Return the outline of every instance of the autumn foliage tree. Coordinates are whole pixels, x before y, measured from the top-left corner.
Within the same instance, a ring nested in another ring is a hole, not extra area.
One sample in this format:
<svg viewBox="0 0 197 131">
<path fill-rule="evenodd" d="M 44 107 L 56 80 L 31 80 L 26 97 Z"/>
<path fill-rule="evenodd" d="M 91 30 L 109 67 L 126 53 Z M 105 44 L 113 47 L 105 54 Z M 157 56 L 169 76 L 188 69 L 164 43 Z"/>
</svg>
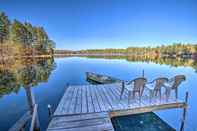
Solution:
<svg viewBox="0 0 197 131">
<path fill-rule="evenodd" d="M 3 44 L 10 45 L 9 48 L 10 49 L 15 47 L 15 51 L 18 49 L 21 53 L 21 55 L 29 55 L 27 56 L 34 55 L 39 55 L 48 54 L 52 55 L 55 43 L 49 38 L 47 33 L 43 27 L 40 27 L 34 26 L 30 23 L 26 22 L 23 23 L 17 20 L 13 20 L 13 22 L 10 22 L 8 18 L 5 14 L 4 12 L 0 12 L 0 43 Z M 6 50 L 5 48 L 1 47 L 1 50 Z"/>
</svg>

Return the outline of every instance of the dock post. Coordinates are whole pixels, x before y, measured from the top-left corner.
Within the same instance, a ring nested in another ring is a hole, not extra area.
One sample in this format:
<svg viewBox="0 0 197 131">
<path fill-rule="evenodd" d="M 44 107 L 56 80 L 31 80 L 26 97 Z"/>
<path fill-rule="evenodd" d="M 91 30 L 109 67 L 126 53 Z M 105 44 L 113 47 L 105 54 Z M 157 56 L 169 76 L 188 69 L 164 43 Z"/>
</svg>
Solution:
<svg viewBox="0 0 197 131">
<path fill-rule="evenodd" d="M 29 104 L 29 109 L 31 113 L 32 116 L 32 118 L 34 114 L 35 116 L 35 126 L 32 127 L 35 127 L 35 130 L 38 131 L 40 130 L 40 126 L 38 114 L 38 106 L 35 102 L 35 98 L 33 93 L 31 89 L 31 86 L 29 85 L 28 84 L 25 88 L 27 98 L 28 106 Z"/>
<path fill-rule="evenodd" d="M 47 107 L 48 108 L 48 112 L 50 118 L 52 114 L 52 112 L 51 105 L 49 103 Z"/>
<path fill-rule="evenodd" d="M 40 131 L 40 123 L 38 114 L 38 110 L 37 109 L 36 120 L 35 125 L 35 129 L 36 131 Z"/>
<path fill-rule="evenodd" d="M 123 81 L 121 81 L 121 88 L 122 86 L 120 97 L 120 101 L 122 98 L 122 94 L 123 96 L 125 86 L 125 82 Z"/>
<path fill-rule="evenodd" d="M 144 72 L 144 68 L 142 71 L 142 77 L 146 76 L 145 75 Z"/>
<path fill-rule="evenodd" d="M 186 92 L 185 99 L 186 106 L 184 107 L 183 112 L 183 117 L 181 123 L 180 131 L 184 131 L 184 127 L 185 123 L 187 110 L 188 106 L 188 92 Z"/>
<path fill-rule="evenodd" d="M 31 87 L 32 86 L 28 85 L 26 86 L 25 87 L 26 94 L 27 100 L 27 104 L 28 102 L 29 109 L 31 112 L 32 115 L 33 113 L 33 111 L 35 103 L 35 98 L 33 93 L 31 89 Z"/>
<path fill-rule="evenodd" d="M 38 115 L 38 106 L 36 103 L 34 106 L 32 117 L 29 131 L 40 131 L 40 125 Z"/>
</svg>

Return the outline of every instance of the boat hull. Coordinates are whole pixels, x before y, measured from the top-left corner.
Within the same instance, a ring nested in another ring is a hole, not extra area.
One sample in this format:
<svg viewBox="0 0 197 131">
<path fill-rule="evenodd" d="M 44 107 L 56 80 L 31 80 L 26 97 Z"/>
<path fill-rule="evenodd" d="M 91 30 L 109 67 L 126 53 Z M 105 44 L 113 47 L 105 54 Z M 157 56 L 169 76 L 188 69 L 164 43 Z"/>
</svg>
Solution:
<svg viewBox="0 0 197 131">
<path fill-rule="evenodd" d="M 121 82 L 121 80 L 115 78 L 105 75 L 98 74 L 90 72 L 86 72 L 86 77 L 87 81 L 91 83 L 92 84 L 107 84 Z"/>
</svg>

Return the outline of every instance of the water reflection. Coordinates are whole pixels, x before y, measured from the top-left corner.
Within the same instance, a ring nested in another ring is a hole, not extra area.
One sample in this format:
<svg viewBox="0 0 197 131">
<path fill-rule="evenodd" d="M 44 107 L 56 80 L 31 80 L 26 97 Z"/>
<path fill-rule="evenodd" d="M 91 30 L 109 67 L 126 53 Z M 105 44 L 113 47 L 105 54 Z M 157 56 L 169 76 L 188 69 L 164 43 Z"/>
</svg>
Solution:
<svg viewBox="0 0 197 131">
<path fill-rule="evenodd" d="M 47 105 L 51 103 L 53 111 L 54 111 L 58 104 L 64 92 L 65 87 L 67 83 L 72 84 L 88 84 L 85 80 L 85 72 L 89 71 L 92 72 L 102 73 L 119 78 L 125 80 L 129 80 L 140 76 L 143 68 L 145 71 L 145 76 L 150 81 L 160 76 L 164 76 L 169 78 L 177 74 L 182 74 L 186 75 L 187 80 L 183 83 L 179 89 L 179 98 L 184 98 L 185 94 L 185 91 L 189 91 L 190 94 L 189 101 L 190 108 L 188 108 L 188 116 L 187 120 L 189 124 L 186 125 L 194 129 L 190 131 L 193 131 L 196 129 L 196 122 L 193 116 L 196 114 L 195 106 L 196 98 L 195 92 L 197 91 L 195 87 L 196 85 L 197 74 L 190 68 L 171 68 L 168 66 L 162 66 L 153 63 L 131 62 L 126 61 L 125 57 L 120 60 L 93 59 L 92 59 L 75 57 L 70 58 L 57 58 L 54 63 L 53 60 L 33 59 L 26 59 L 20 60 L 16 59 L 0 61 L 1 62 L 0 67 L 0 76 L 1 82 L 1 87 L 4 86 L 4 88 L 0 88 L 1 92 L 0 105 L 0 115 L 2 119 L 0 119 L 0 126 L 1 130 L 6 130 L 10 128 L 25 112 L 30 107 L 27 107 L 27 94 L 23 87 L 21 88 L 22 83 L 18 74 L 19 70 L 27 67 L 33 65 L 35 65 L 36 72 L 33 77 L 40 72 L 44 72 L 48 69 L 40 65 L 42 60 L 44 62 L 49 61 L 47 66 L 53 67 L 52 70 L 57 66 L 55 70 L 50 72 L 50 81 L 47 77 L 48 82 L 41 80 L 36 80 L 38 85 L 31 88 L 32 93 L 34 93 L 37 105 L 39 103 L 39 112 L 41 129 L 44 130 L 47 128 L 49 119 L 47 109 Z M 159 112 L 158 113 L 160 117 L 165 120 L 169 123 L 174 127 L 180 127 L 180 121 L 176 120 L 181 118 L 180 116 L 183 110 L 171 110 L 167 111 Z M 9 88 L 11 87 L 16 88 L 18 83 L 20 89 L 16 90 Z M 4 79 L 10 78 L 9 82 L 2 81 L 2 77 Z M 38 81 L 44 82 L 44 84 L 38 84 Z M 17 96 L 15 93 L 9 93 L 13 91 L 17 92 Z M 4 77 L 3 73 L 10 77 Z M 175 96 L 174 90 L 171 94 Z M 5 95 L 6 91 L 10 95 Z M 7 89 L 3 94 L 3 90 Z M 172 62 L 176 60 L 173 58 Z M 43 68 L 40 71 L 39 68 Z M 43 78 L 43 75 L 39 76 Z M 13 78 L 10 76 L 14 76 Z"/>
<path fill-rule="evenodd" d="M 152 56 L 85 56 L 88 58 L 97 58 L 114 59 L 124 59 L 128 61 L 135 62 L 151 62 L 162 65 L 169 65 L 175 67 L 183 66 L 186 67 L 192 67 L 195 71 L 196 73 L 197 71 L 197 61 L 196 59 L 192 59 L 174 58 L 165 57 L 161 58 Z"/>
<path fill-rule="evenodd" d="M 54 59 L 52 58 L 43 59 L 39 58 L 26 58 L 24 59 L 1 59 L 0 62 L 0 97 L 1 97 L 12 92 L 18 93 L 17 92 L 19 91 L 20 87 L 28 88 L 36 86 L 38 83 L 43 82 L 47 82 L 48 79 L 51 73 L 51 72 L 55 67 Z"/>
</svg>

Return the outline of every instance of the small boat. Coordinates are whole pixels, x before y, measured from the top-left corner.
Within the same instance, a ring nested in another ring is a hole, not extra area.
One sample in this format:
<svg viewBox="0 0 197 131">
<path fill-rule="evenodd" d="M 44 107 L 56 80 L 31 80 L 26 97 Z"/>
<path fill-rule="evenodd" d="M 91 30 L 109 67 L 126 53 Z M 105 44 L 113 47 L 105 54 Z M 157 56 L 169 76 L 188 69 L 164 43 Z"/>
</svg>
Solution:
<svg viewBox="0 0 197 131">
<path fill-rule="evenodd" d="M 108 84 L 113 83 L 120 82 L 122 81 L 116 78 L 114 78 L 110 76 L 99 74 L 94 73 L 90 72 L 86 72 L 86 75 L 87 81 L 93 84 L 96 84 L 94 83 L 99 84 Z"/>
</svg>

